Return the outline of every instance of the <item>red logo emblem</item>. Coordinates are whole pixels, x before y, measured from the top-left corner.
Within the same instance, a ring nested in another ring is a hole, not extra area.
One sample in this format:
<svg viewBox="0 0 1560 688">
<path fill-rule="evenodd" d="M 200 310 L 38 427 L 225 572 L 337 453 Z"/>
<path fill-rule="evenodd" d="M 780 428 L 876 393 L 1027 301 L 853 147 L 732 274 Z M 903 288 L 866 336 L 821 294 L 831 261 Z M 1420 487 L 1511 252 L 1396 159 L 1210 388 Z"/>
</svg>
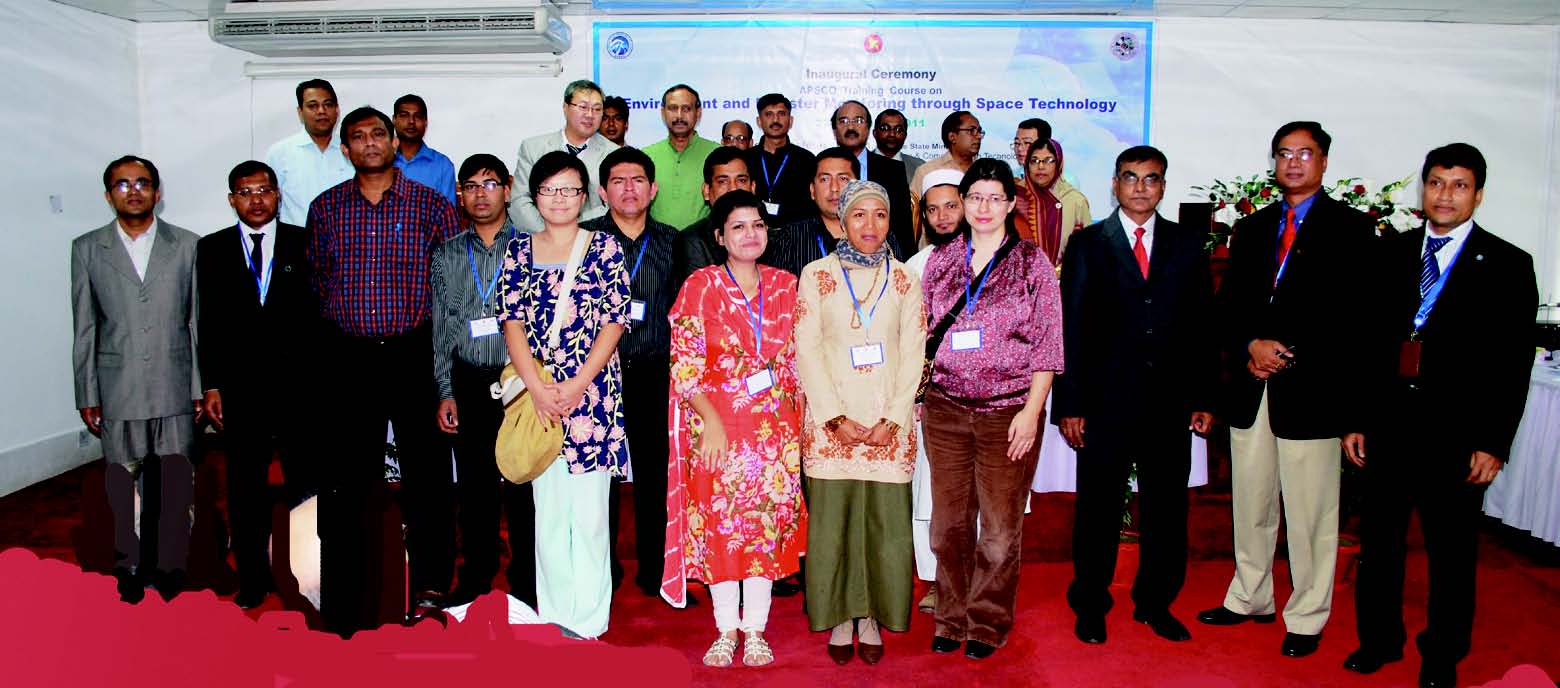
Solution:
<svg viewBox="0 0 1560 688">
<path fill-rule="evenodd" d="M 864 49 L 869 53 L 879 53 L 883 48 L 883 40 L 879 34 L 874 33 L 868 35 L 864 41 Z"/>
</svg>

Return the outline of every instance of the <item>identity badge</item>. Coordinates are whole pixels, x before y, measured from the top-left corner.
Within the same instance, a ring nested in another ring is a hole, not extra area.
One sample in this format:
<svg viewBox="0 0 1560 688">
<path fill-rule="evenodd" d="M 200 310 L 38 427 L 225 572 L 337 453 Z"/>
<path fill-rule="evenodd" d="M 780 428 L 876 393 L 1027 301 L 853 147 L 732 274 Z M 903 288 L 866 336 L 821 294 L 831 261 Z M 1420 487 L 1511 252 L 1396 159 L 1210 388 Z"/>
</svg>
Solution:
<svg viewBox="0 0 1560 688">
<path fill-rule="evenodd" d="M 766 201 L 763 202 L 766 212 L 769 216 L 778 216 L 780 208 L 779 204 L 774 202 Z"/>
<path fill-rule="evenodd" d="M 635 299 L 630 301 L 630 312 L 629 316 L 631 321 L 635 322 L 639 322 L 643 321 L 645 315 L 646 305 L 644 301 Z"/>
<path fill-rule="evenodd" d="M 774 381 L 772 372 L 768 367 L 745 378 L 746 389 L 749 396 L 755 396 L 773 387 Z"/>
<path fill-rule="evenodd" d="M 982 348 L 982 330 L 979 328 L 955 331 L 950 334 L 950 347 L 952 351 L 967 351 L 978 350 Z"/>
<path fill-rule="evenodd" d="M 859 368 L 882 364 L 884 360 L 884 352 L 882 343 L 869 343 L 852 347 L 849 350 L 852 367 Z"/>
<path fill-rule="evenodd" d="M 474 319 L 469 321 L 469 325 L 472 339 L 476 339 L 498 334 L 499 330 L 498 319 L 490 316 L 489 317 Z"/>
</svg>

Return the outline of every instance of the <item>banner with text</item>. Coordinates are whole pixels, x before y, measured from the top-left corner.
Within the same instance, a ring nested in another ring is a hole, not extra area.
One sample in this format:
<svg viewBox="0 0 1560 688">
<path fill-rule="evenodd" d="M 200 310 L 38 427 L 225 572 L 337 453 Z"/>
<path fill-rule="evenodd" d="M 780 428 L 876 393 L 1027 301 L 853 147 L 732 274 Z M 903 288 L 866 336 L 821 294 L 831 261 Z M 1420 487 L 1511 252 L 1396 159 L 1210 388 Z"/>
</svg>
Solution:
<svg viewBox="0 0 1560 688">
<path fill-rule="evenodd" d="M 609 94 L 626 98 L 631 109 L 628 144 L 642 147 L 666 136 L 659 109 L 662 93 L 671 84 L 686 83 L 698 90 L 702 102 L 701 135 L 718 141 L 722 124 L 735 118 L 754 124 L 757 98 L 768 92 L 780 92 L 794 101 L 792 142 L 814 151 L 834 145 L 829 116 L 843 100 L 861 100 L 873 115 L 889 107 L 902 111 L 909 122 L 905 152 L 929 160 L 945 153 L 939 134 L 943 119 L 956 109 L 972 111 L 986 132 L 980 155 L 1009 161 L 1018 172 L 1011 145 L 1017 123 L 1033 116 L 1048 121 L 1065 150 L 1065 175 L 1088 196 L 1097 218 L 1112 207 L 1109 184 L 1114 158 L 1122 149 L 1148 141 L 1151 87 L 1153 23 L 1144 21 L 822 20 L 766 21 L 712 20 L 704 21 L 597 21 L 593 26 L 595 79 Z"/>
</svg>

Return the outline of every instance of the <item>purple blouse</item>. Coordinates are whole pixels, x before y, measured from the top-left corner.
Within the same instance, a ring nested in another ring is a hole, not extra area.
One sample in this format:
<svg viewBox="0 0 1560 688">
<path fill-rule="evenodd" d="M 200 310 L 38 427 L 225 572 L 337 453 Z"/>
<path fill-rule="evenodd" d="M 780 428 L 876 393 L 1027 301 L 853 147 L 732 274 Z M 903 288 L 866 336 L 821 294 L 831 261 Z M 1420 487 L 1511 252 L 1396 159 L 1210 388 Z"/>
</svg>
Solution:
<svg viewBox="0 0 1560 688">
<path fill-rule="evenodd" d="M 1062 316 L 1059 288 L 1055 270 L 1038 245 L 1022 240 L 992 272 L 972 305 L 966 304 L 940 344 L 934 359 L 932 387 L 959 405 L 976 410 L 988 410 L 1025 404 L 1034 372 L 1064 370 Z M 968 289 L 972 297 L 979 283 L 971 284 L 973 273 L 966 261 L 967 240 L 961 237 L 932 251 L 921 280 L 930 329 L 943 318 Z M 956 340 L 965 347 L 974 337 L 957 333 L 980 329 L 980 348 L 954 350 Z"/>
</svg>

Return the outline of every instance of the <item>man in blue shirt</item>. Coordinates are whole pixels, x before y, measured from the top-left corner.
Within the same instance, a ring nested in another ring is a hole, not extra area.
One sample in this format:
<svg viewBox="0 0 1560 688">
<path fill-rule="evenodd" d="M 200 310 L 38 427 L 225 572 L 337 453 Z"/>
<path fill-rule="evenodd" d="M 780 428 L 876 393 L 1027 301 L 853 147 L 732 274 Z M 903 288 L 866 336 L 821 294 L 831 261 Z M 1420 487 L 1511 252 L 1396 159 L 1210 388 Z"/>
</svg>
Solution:
<svg viewBox="0 0 1560 688">
<path fill-rule="evenodd" d="M 413 94 L 405 94 L 394 102 L 393 119 L 398 141 L 398 150 L 393 164 L 408 178 L 431 188 L 438 192 L 452 204 L 456 204 L 455 189 L 455 173 L 452 162 L 448 157 L 426 145 L 423 139 L 427 129 L 427 110 L 425 102 L 421 97 Z"/>
</svg>

